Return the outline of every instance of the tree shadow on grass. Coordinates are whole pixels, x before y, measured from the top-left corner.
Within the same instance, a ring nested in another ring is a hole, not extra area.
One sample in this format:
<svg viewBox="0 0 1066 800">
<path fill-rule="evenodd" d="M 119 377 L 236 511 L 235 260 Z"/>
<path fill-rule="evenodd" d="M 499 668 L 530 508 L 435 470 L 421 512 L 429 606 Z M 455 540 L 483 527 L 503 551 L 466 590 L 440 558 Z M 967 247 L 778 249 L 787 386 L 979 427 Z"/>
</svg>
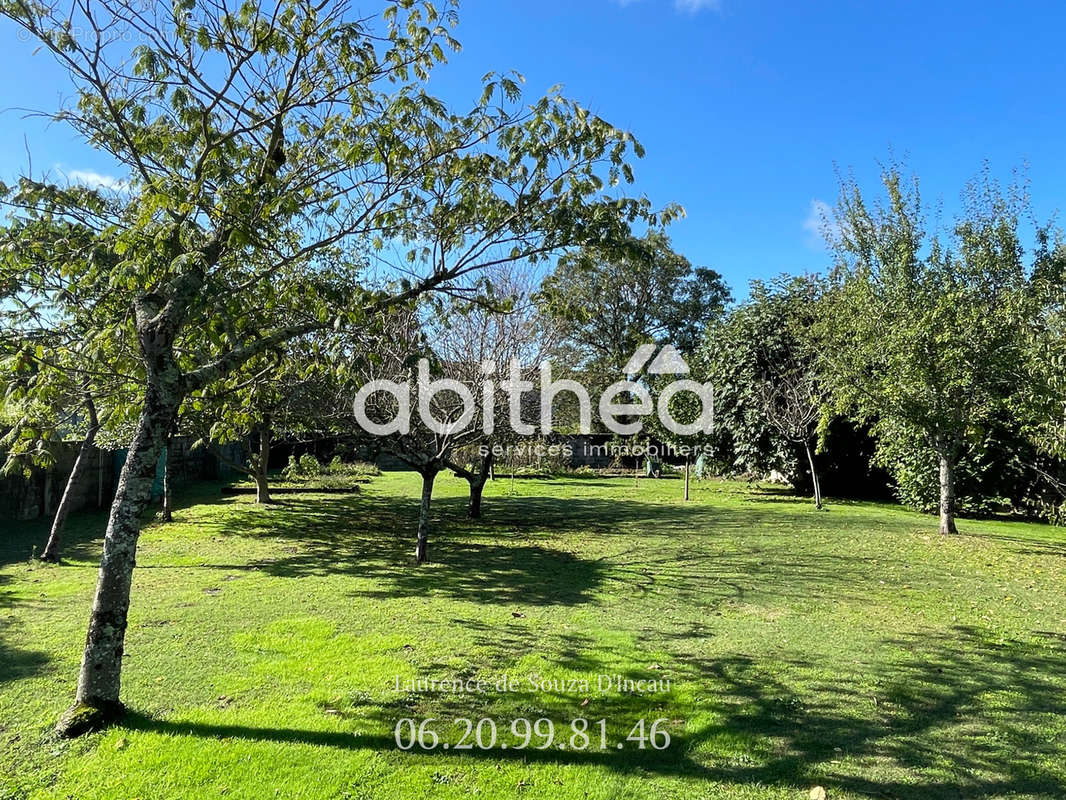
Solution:
<svg viewBox="0 0 1066 800">
<path fill-rule="evenodd" d="M 488 605 L 576 605 L 590 601 L 603 580 L 605 565 L 566 552 L 533 545 L 498 546 L 493 544 L 446 541 L 436 547 L 436 562 L 428 567 L 391 567 L 381 564 L 366 568 L 365 573 L 381 584 L 376 588 L 357 592 L 358 596 L 374 599 L 385 599 L 401 596 L 427 596 L 435 593 Z"/>
<path fill-rule="evenodd" d="M 763 764 L 731 770 L 733 780 L 775 782 L 806 777 L 874 796 L 949 798 L 996 797 L 1011 794 L 1056 798 L 1066 795 L 1063 738 L 1048 735 L 1066 709 L 1061 678 L 1066 650 L 1018 642 L 993 642 L 989 631 L 960 626 L 945 632 L 912 634 L 885 641 L 909 654 L 900 661 L 804 683 L 802 695 L 750 659 L 742 657 L 692 664 L 729 688 L 724 697 L 741 698 L 718 731 L 704 731 L 705 738 L 724 732 L 779 738 L 777 753 Z M 793 663 L 788 671 L 813 672 L 815 664 Z"/>
<path fill-rule="evenodd" d="M 991 630 L 962 626 L 935 633 L 925 631 L 886 639 L 882 644 L 900 654 L 899 659 L 827 673 L 816 661 L 757 659 L 742 655 L 708 658 L 666 646 L 662 664 L 648 665 L 638 646 L 608 645 L 579 633 L 554 634 L 518 629 L 501 630 L 466 619 L 462 624 L 475 630 L 484 663 L 496 666 L 549 648 L 554 669 L 603 674 L 627 663 L 627 678 L 667 677 L 678 691 L 661 703 L 659 697 L 617 694 L 594 698 L 588 707 L 577 704 L 580 695 L 521 698 L 514 704 L 533 702 L 538 711 L 557 719 L 581 716 L 631 722 L 669 714 L 673 723 L 671 751 L 645 768 L 668 774 L 691 774 L 727 783 L 789 787 L 818 784 L 878 797 L 989 798 L 1015 794 L 1051 798 L 1066 797 L 1066 742 L 1059 732 L 1066 705 L 1062 676 L 1066 658 L 1066 642 L 1055 636 L 1043 642 L 1000 641 Z M 436 706 L 432 698 L 407 698 L 383 720 L 416 713 L 431 715 L 453 711 Z M 614 768 L 628 769 L 630 753 L 605 763 Z M 477 713 L 508 713 L 497 699 Z"/>
<path fill-rule="evenodd" d="M 605 583 L 640 600 L 644 594 L 666 592 L 701 609 L 754 594 L 781 598 L 808 596 L 811 584 L 844 597 L 861 594 L 863 584 L 889 561 L 882 555 L 876 568 L 871 558 L 784 548 L 785 538 L 766 529 L 771 521 L 778 529 L 811 525 L 808 512 L 787 513 L 586 498 L 523 497 L 495 509 L 491 518 L 474 523 L 461 517 L 462 499 L 450 498 L 436 505 L 439 516 L 430 538 L 430 565 L 415 566 L 410 555 L 418 505 L 412 500 L 389 497 L 287 498 L 272 511 L 235 517 L 217 527 L 219 535 L 267 537 L 290 542 L 273 555 L 245 564 L 219 564 L 219 570 L 255 569 L 282 579 L 343 574 L 369 579 L 373 587 L 353 591 L 359 596 L 375 598 L 443 595 L 485 604 L 572 605 L 593 601 Z"/>
<path fill-rule="evenodd" d="M 51 660 L 48 654 L 12 646 L 7 641 L 16 627 L 8 618 L 7 610 L 14 607 L 16 602 L 4 586 L 11 579 L 9 575 L 0 574 L 0 685 L 7 682 L 29 677 L 43 672 L 46 666 Z"/>
<path fill-rule="evenodd" d="M 51 659 L 47 653 L 22 649 L 10 646 L 0 638 L 0 684 L 31 677 L 44 672 Z M 4 635 L 3 628 L 0 628 L 0 637 Z"/>
<path fill-rule="evenodd" d="M 525 656 L 549 653 L 553 670 L 609 674 L 621 668 L 634 678 L 668 677 L 683 690 L 667 700 L 624 694 L 595 699 L 586 707 L 580 695 L 545 691 L 460 697 L 423 692 L 402 693 L 383 699 L 353 698 L 330 712 L 328 727 L 350 719 L 354 732 L 184 722 L 133 715 L 126 722 L 132 729 L 211 738 L 303 743 L 396 752 L 392 729 L 399 718 L 551 718 L 558 724 L 577 717 L 611 719 L 613 743 L 637 720 L 669 714 L 673 744 L 665 751 L 578 752 L 550 750 L 433 751 L 438 758 L 598 765 L 623 773 L 645 773 L 794 789 L 815 783 L 877 797 L 990 798 L 1014 794 L 1051 799 L 1066 796 L 1066 748 L 1059 719 L 1065 714 L 1066 643 L 1054 633 L 1037 642 L 1001 641 L 986 630 L 966 626 L 887 638 L 872 664 L 835 662 L 829 670 L 813 658 L 709 656 L 700 644 L 708 632 L 696 621 L 672 631 L 665 620 L 651 619 L 657 639 L 626 644 L 577 632 L 458 619 L 453 622 L 475 637 L 467 673 L 499 675 Z M 374 579 L 364 596 L 380 599 L 440 593 L 484 604 L 591 604 L 605 585 L 634 598 L 659 590 L 701 608 L 761 594 L 766 600 L 808 593 L 811 585 L 832 596 L 848 597 L 884 571 L 891 560 L 879 552 L 877 559 L 789 549 L 781 528 L 801 531 L 812 524 L 810 513 L 579 498 L 524 497 L 494 506 L 491 519 L 475 524 L 458 520 L 462 499 L 441 502 L 429 568 L 410 566 L 410 539 L 418 509 L 412 499 L 365 497 L 285 500 L 278 511 L 235 516 L 215 526 L 220 534 L 281 539 L 280 553 L 249 566 L 213 565 L 225 571 L 251 567 L 280 578 L 341 574 Z M 597 551 L 577 557 L 570 535 L 593 531 Z M 446 673 L 455 666 L 431 662 L 417 666 Z M 647 643 L 659 665 L 648 664 Z M 638 533 L 646 546 L 632 545 Z"/>
<path fill-rule="evenodd" d="M 496 762 L 518 762 L 522 764 L 582 765 L 593 767 L 604 767 L 624 773 L 706 777 L 713 777 L 712 772 L 684 755 L 684 740 L 679 740 L 676 749 L 656 750 L 649 748 L 641 750 L 629 742 L 622 752 L 615 748 L 575 750 L 554 746 L 544 749 L 534 747 L 457 750 L 438 747 L 428 750 L 415 747 L 401 754 L 410 758 L 428 757 L 445 758 L 459 762 L 484 759 Z M 258 727 L 165 721 L 131 712 L 123 720 L 123 726 L 129 730 L 151 732 L 172 736 L 192 736 L 223 741 L 232 739 L 277 743 L 309 744 L 343 750 L 365 750 L 400 753 L 394 734 L 361 734 L 274 727 Z M 572 733 L 567 725 L 564 739 Z"/>
<path fill-rule="evenodd" d="M 418 512 L 394 497 L 369 501 L 355 495 L 314 498 L 285 498 L 261 513 L 238 515 L 216 525 L 203 525 L 205 532 L 228 536 L 265 537 L 293 542 L 278 548 L 276 554 L 244 563 L 204 564 L 228 572 L 252 570 L 277 578 L 299 578 L 340 574 L 371 578 L 381 587 L 363 591 L 362 596 L 377 598 L 437 593 L 487 604 L 573 605 L 587 601 L 601 581 L 603 565 L 568 552 L 516 540 L 506 544 L 462 539 L 442 533 L 433 543 L 433 563 L 422 567 L 412 566 L 410 533 Z M 144 566 L 140 569 L 164 568 Z"/>
<path fill-rule="evenodd" d="M 6 521 L 2 523 L 5 529 L 0 539 L 0 567 L 18 563 L 27 563 L 43 551 L 48 539 L 52 521 L 49 517 L 25 521 Z M 95 558 L 99 558 L 100 547 L 106 524 L 106 512 L 93 510 L 75 512 L 70 515 L 63 536 L 63 560 L 87 558 L 90 552 L 95 551 Z"/>
<path fill-rule="evenodd" d="M 323 707 L 323 730 L 174 721 L 130 713 L 123 725 L 133 730 L 213 739 L 312 744 L 339 750 L 365 749 L 416 759 L 430 754 L 418 748 L 400 755 L 393 735 L 398 720 L 435 718 L 442 742 L 457 740 L 460 729 L 449 725 L 454 718 L 495 719 L 505 742 L 510 720 L 548 718 L 556 724 L 557 742 L 568 742 L 572 718 L 608 721 L 608 748 L 577 751 L 552 746 L 545 749 L 431 750 L 434 759 L 596 766 L 624 774 L 686 777 L 729 785 L 805 789 L 814 784 L 874 797 L 957 800 L 1017 796 L 1054 799 L 1066 796 L 1062 737 L 1049 734 L 1066 710 L 1060 675 L 1066 652 L 1059 646 L 995 641 L 982 629 L 960 627 L 934 634 L 921 632 L 884 641 L 904 654 L 898 661 L 842 671 L 830 678 L 809 662 L 763 663 L 742 655 L 715 658 L 680 656 L 646 669 L 627 670 L 633 676 L 668 675 L 675 688 L 697 686 L 698 690 L 656 696 L 612 692 L 593 696 L 548 690 L 476 694 L 416 691 L 391 694 L 382 701 L 362 695 Z M 514 659 L 545 645 L 564 654 L 555 667 L 608 673 L 620 659 L 631 664 L 636 654 L 618 645 L 604 646 L 576 633 L 557 634 L 570 642 L 553 641 L 556 634 L 514 629 L 501 638 L 499 629 L 466 620 L 484 641 L 470 673 L 505 669 Z M 672 740 L 667 750 L 640 750 L 625 737 L 639 718 L 649 722 L 663 717 Z M 337 722 L 351 725 L 351 732 L 336 731 Z"/>
<path fill-rule="evenodd" d="M 1001 543 L 1010 549 L 1014 554 L 1047 558 L 1061 558 L 1066 557 L 1066 541 L 1061 540 L 1061 529 L 1049 525 L 1045 527 L 1049 538 L 1041 538 L 1033 536 L 1010 535 L 998 532 L 979 534 L 971 534 L 963 528 L 962 534 Z"/>
<path fill-rule="evenodd" d="M 102 552 L 102 543 L 107 524 L 109 508 L 99 509 L 82 509 L 71 514 L 63 531 L 60 566 L 81 562 L 98 563 Z M 48 539 L 52 521 L 49 516 L 27 521 L 0 521 L 5 529 L 0 539 L 0 567 L 30 560 L 34 555 L 42 552 Z M 218 501 L 221 482 L 194 482 L 181 486 L 174 496 L 175 522 L 182 522 L 186 510 L 194 506 Z M 152 503 L 142 517 L 142 530 L 149 527 L 159 510 L 159 503 Z"/>
</svg>

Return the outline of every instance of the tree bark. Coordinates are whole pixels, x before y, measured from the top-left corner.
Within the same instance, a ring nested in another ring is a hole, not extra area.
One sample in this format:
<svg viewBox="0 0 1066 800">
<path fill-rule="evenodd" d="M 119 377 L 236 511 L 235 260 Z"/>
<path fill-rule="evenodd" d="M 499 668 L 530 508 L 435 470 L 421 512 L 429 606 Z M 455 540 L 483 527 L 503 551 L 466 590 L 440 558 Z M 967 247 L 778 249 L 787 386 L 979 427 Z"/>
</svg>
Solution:
<svg viewBox="0 0 1066 800">
<path fill-rule="evenodd" d="M 44 472 L 42 504 L 42 516 L 49 516 L 52 512 L 53 472 L 53 467 L 46 467 Z"/>
<path fill-rule="evenodd" d="M 814 500 L 816 509 L 820 510 L 824 507 L 821 493 L 820 482 L 815 463 L 813 452 L 808 441 L 803 441 L 811 472 L 814 495 Z"/>
<path fill-rule="evenodd" d="M 206 267 L 218 262 L 221 238 L 217 238 L 204 250 L 202 262 L 168 284 L 174 295 L 168 300 L 156 294 L 140 295 L 133 304 L 138 343 L 145 368 L 145 394 L 136 429 L 118 480 L 106 530 L 100 569 L 86 639 L 75 702 L 58 720 L 55 731 L 62 736 L 76 736 L 103 726 L 123 713 L 120 692 L 122 660 L 141 515 L 149 504 L 159 456 L 174 429 L 180 405 L 189 392 L 203 387 L 275 344 L 281 344 L 295 336 L 324 327 L 320 322 L 284 327 L 235 349 L 184 375 L 175 358 L 174 343 L 191 299 L 202 289 Z"/>
<path fill-rule="evenodd" d="M 494 460 L 491 451 L 483 457 L 480 471 L 476 476 L 468 477 L 470 485 L 470 494 L 468 510 L 468 517 L 472 519 L 479 519 L 483 516 L 481 511 L 483 491 L 487 481 L 492 473 Z"/>
<path fill-rule="evenodd" d="M 75 702 L 58 720 L 56 730 L 60 735 L 75 736 L 99 728 L 121 715 L 120 687 L 125 635 L 141 516 L 150 503 L 159 458 L 173 430 L 179 407 L 189 387 L 174 357 L 173 348 L 178 322 L 164 313 L 157 297 L 145 296 L 135 307 L 139 342 L 146 369 L 145 395 L 140 416 L 119 477 L 107 524 L 99 574 L 84 649 Z"/>
<path fill-rule="evenodd" d="M 416 564 L 422 564 L 428 560 L 428 541 L 430 517 L 430 509 L 434 483 L 438 471 L 431 466 L 421 472 L 423 480 L 415 556 Z"/>
<path fill-rule="evenodd" d="M 164 402 L 152 392 L 146 403 L 121 472 L 106 531 L 100 570 L 90 620 L 79 678 L 75 705 L 64 714 L 57 725 L 59 734 L 73 736 L 94 729 L 121 714 L 123 708 L 119 696 L 124 642 L 137 543 L 140 531 L 140 516 L 149 504 L 158 461 L 178 407 Z"/>
<path fill-rule="evenodd" d="M 955 483 L 955 468 L 954 457 L 943 451 L 940 455 L 940 505 L 939 512 L 940 516 L 939 529 L 940 534 L 958 534 L 955 518 L 956 508 Z"/>
<path fill-rule="evenodd" d="M 484 480 L 475 480 L 470 483 L 470 493 L 468 511 L 468 517 L 472 519 L 480 519 L 482 515 L 481 506 L 484 486 L 485 484 Z"/>
<path fill-rule="evenodd" d="M 173 512 L 172 480 L 171 457 L 171 442 L 168 441 L 164 458 L 163 489 L 161 520 L 164 523 L 169 523 L 173 521 Z"/>
<path fill-rule="evenodd" d="M 44 561 L 55 563 L 60 561 L 62 534 L 74 500 L 74 492 L 80 484 L 92 454 L 94 441 L 100 426 L 94 403 L 90 398 L 86 398 L 86 404 L 89 426 L 67 481 L 65 489 L 54 518 L 46 546 L 40 557 Z"/>
<path fill-rule="evenodd" d="M 271 424 L 269 416 L 265 416 L 259 431 L 259 449 L 254 474 L 256 485 L 256 502 L 260 504 L 267 504 L 272 502 L 268 481 L 269 460 L 271 440 Z"/>
</svg>

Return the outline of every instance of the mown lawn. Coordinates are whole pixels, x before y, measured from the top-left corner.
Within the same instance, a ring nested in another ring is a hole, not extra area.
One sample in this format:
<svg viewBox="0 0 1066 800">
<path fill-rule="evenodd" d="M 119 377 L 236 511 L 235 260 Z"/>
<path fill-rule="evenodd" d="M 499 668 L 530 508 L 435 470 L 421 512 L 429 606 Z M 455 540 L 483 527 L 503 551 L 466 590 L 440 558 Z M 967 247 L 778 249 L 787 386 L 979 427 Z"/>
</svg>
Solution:
<svg viewBox="0 0 1066 800">
<path fill-rule="evenodd" d="M 383 475 L 354 496 L 287 496 L 267 510 L 206 485 L 191 492 L 172 525 L 147 527 L 142 538 L 129 630 L 123 694 L 131 712 L 122 726 L 71 742 L 54 740 L 49 727 L 72 697 L 100 544 L 101 516 L 74 517 L 67 562 L 56 567 L 29 562 L 31 546 L 43 542 L 44 524 L 3 525 L 0 559 L 0 797 L 109 798 L 803 798 L 817 784 L 832 797 L 1066 797 L 1066 532 L 1034 524 L 964 521 L 959 538 L 939 537 L 934 520 L 886 505 L 834 503 L 822 514 L 792 496 L 721 482 L 698 483 L 684 505 L 679 481 L 569 479 L 498 481 L 486 489 L 486 519 L 473 525 L 463 518 L 465 483 L 441 476 L 430 565 L 415 569 L 410 562 L 418 485 L 414 475 Z M 492 684 L 506 675 L 520 682 L 517 691 L 465 694 L 396 690 L 396 679 L 478 677 Z M 451 750 L 400 752 L 392 734 L 399 718 L 428 719 Z M 501 733 L 494 749 L 459 751 L 455 717 L 494 719 Z M 509 723 L 517 718 L 554 720 L 557 738 L 550 748 L 518 750 Z M 619 673 L 634 679 L 670 679 L 669 692 L 638 694 L 597 691 L 596 675 Z M 672 742 L 666 750 L 640 750 L 625 738 L 639 719 L 664 719 Z M 606 720 L 608 749 L 572 749 L 570 719 Z M 530 689 L 530 680 L 588 679 L 591 688 Z"/>
</svg>

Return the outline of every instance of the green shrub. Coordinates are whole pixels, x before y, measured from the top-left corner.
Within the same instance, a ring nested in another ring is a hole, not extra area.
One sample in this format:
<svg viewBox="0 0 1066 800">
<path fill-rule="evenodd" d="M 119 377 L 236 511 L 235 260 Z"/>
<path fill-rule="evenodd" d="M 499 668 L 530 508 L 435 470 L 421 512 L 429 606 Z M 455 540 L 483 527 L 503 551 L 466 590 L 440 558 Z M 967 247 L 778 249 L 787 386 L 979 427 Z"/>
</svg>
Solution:
<svg viewBox="0 0 1066 800">
<path fill-rule="evenodd" d="M 323 465 L 314 455 L 306 454 L 297 459 L 292 455 L 283 471 L 283 476 L 286 481 L 300 482 L 314 479 L 318 480 L 328 477 L 338 479 L 332 483 L 342 483 L 345 479 L 349 481 L 354 478 L 368 478 L 380 475 L 380 470 L 376 465 L 364 462 L 344 463 L 339 456 L 335 456 L 327 465 Z"/>
<path fill-rule="evenodd" d="M 290 455 L 287 466 L 283 470 L 283 476 L 286 480 L 295 481 L 303 480 L 312 477 L 316 477 L 323 474 L 323 467 L 314 455 L 309 454 L 305 454 L 298 459 L 294 456 Z"/>
</svg>

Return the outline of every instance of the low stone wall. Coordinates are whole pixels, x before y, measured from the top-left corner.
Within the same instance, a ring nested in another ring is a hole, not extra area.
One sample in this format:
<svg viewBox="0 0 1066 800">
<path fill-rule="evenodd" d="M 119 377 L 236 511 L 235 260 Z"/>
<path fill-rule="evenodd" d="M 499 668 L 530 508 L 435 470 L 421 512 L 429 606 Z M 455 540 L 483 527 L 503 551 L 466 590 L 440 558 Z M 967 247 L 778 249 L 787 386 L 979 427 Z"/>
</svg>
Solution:
<svg viewBox="0 0 1066 800">
<path fill-rule="evenodd" d="M 19 520 L 29 520 L 54 513 L 62 495 L 80 446 L 77 442 L 65 443 L 58 448 L 56 465 L 49 469 L 33 468 L 28 477 L 23 473 L 17 473 L 0 479 L 0 519 Z M 107 450 L 94 449 L 84 478 L 75 493 L 75 509 L 101 506 L 109 502 L 113 494 L 114 480 L 113 453 Z"/>
</svg>

